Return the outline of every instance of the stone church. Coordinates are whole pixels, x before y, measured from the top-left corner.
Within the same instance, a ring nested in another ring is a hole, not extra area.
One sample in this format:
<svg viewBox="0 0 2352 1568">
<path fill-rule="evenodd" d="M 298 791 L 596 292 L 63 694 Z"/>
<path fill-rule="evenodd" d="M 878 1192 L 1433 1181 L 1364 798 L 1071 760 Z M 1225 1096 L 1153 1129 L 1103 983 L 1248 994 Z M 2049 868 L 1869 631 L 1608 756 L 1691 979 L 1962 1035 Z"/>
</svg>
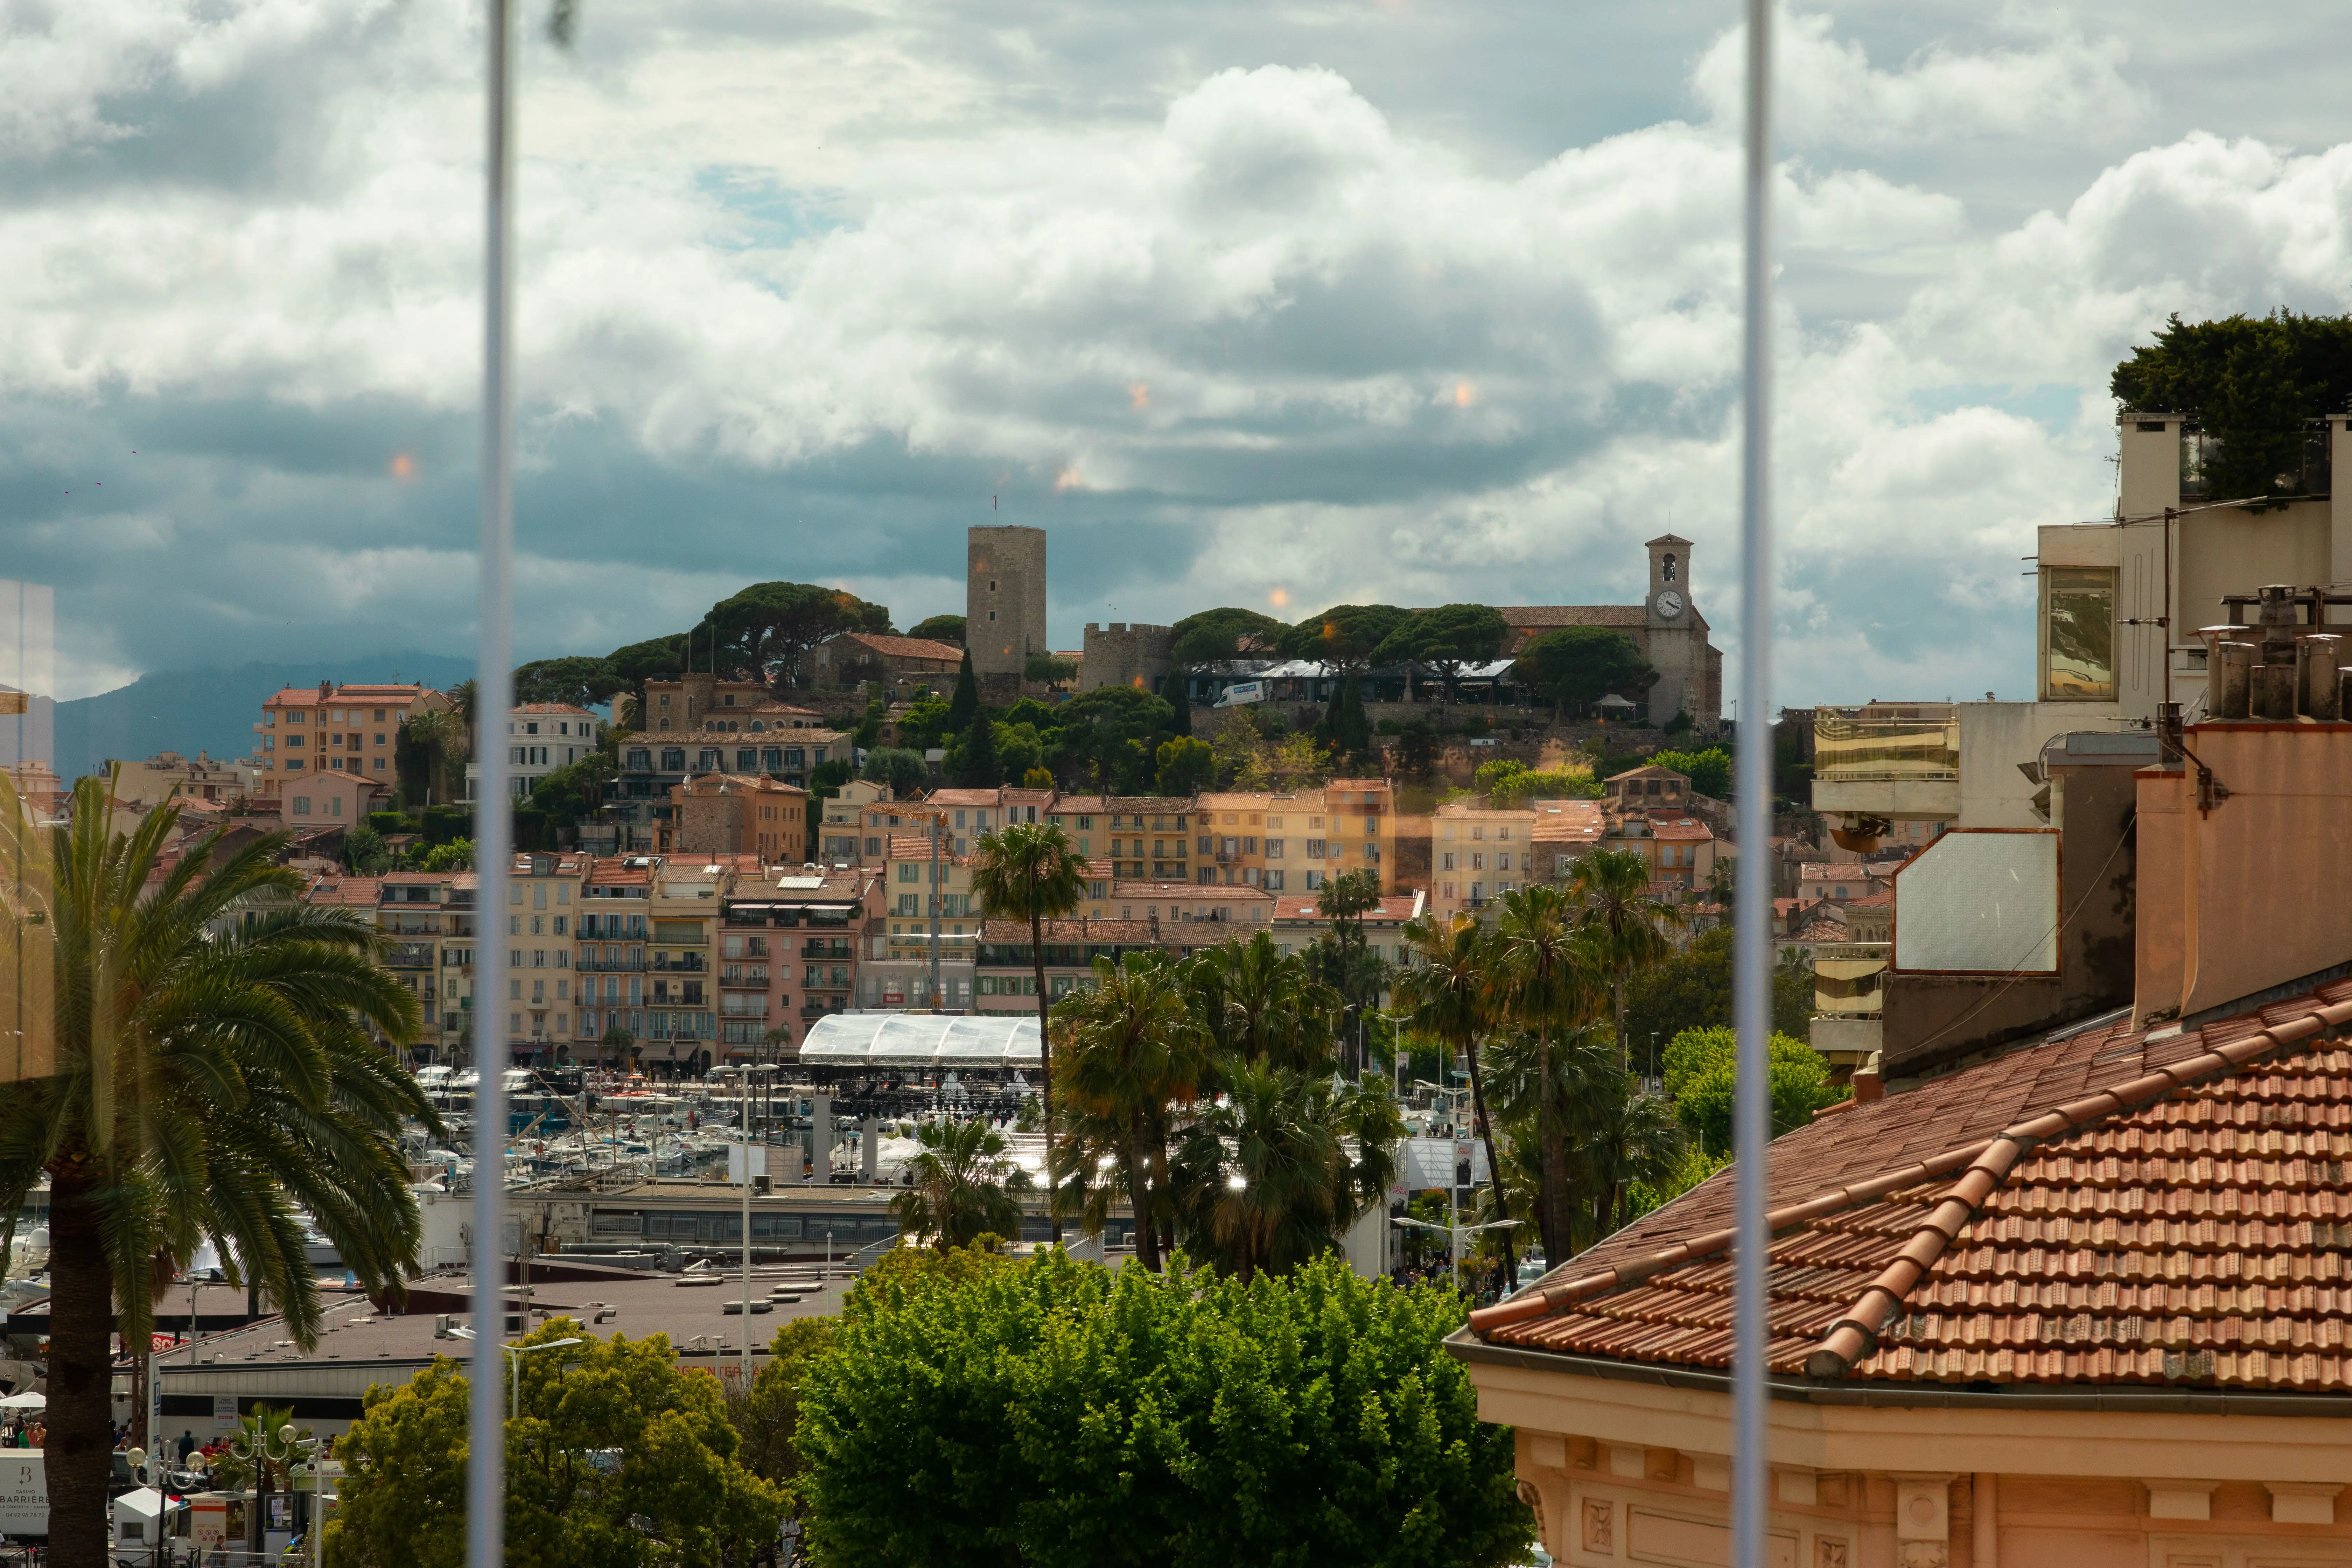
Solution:
<svg viewBox="0 0 2352 1568">
<path fill-rule="evenodd" d="M 1649 563 L 1648 588 L 1643 603 L 1633 605 L 1496 606 L 1512 631 L 1505 651 L 1513 655 L 1540 633 L 1568 626 L 1601 626 L 1625 632 L 1660 675 L 1647 697 L 1652 721 L 1664 725 L 1676 711 L 1686 711 L 1697 731 L 1708 734 L 1719 728 L 1722 710 L 1722 653 L 1708 643 L 1709 626 L 1694 601 L 1690 568 L 1693 542 L 1670 533 L 1646 542 Z"/>
</svg>

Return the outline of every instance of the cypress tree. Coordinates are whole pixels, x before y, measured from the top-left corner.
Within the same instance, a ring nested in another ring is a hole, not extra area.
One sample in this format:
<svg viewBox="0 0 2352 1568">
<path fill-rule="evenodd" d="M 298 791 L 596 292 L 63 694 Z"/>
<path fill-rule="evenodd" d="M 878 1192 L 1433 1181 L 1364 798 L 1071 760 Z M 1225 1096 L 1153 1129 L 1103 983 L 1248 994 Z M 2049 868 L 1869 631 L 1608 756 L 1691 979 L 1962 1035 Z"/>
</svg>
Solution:
<svg viewBox="0 0 2352 1568">
<path fill-rule="evenodd" d="M 1190 713 L 1190 700 L 1186 691 L 1186 679 L 1181 668 L 1171 668 L 1162 679 L 1158 694 L 1171 706 L 1173 716 L 1168 729 L 1172 736 L 1191 737 L 1193 733 Z"/>
<path fill-rule="evenodd" d="M 977 714 L 960 740 L 956 758 L 959 787 L 986 789 L 1003 784 L 1003 771 L 993 735 L 993 721 L 984 712 Z"/>
<path fill-rule="evenodd" d="M 981 702 L 970 651 L 968 647 L 962 653 L 958 680 L 950 700 L 948 728 L 960 733 L 968 727 L 980 710 Z"/>
</svg>

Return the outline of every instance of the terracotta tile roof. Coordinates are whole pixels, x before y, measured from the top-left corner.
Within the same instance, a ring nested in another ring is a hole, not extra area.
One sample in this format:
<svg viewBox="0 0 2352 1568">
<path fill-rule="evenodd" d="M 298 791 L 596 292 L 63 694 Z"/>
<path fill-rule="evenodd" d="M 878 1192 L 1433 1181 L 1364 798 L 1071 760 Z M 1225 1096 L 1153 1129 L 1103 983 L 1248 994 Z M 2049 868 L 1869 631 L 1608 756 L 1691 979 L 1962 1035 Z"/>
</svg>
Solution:
<svg viewBox="0 0 2352 1568">
<path fill-rule="evenodd" d="M 1426 894 L 1415 890 L 1383 896 L 1380 902 L 1363 913 L 1360 918 L 1366 924 L 1399 924 L 1414 918 L 1422 911 Z M 1277 921 L 1325 921 L 1316 900 L 1286 897 L 1276 900 L 1275 918 Z"/>
<path fill-rule="evenodd" d="M 1603 828 L 1603 805 L 1598 801 L 1530 801 L 1535 816 L 1532 836 L 1535 842 L 1590 843 L 1598 841 Z"/>
<path fill-rule="evenodd" d="M 1849 1380 L 2030 1384 L 2103 1383 L 2352 1392 L 2352 1052 L 2328 1038 L 2352 1021 L 2352 980 L 2258 1013 L 2155 1039 L 2121 1023 L 2090 1028 L 1816 1121 L 1772 1144 L 1771 1363 L 1777 1372 Z M 1729 1362 L 1731 1173 L 1727 1171 L 1580 1256 L 1527 1293 L 1472 1316 L 1473 1329 L 1494 1342 L 1638 1362 L 1721 1367 Z"/>
<path fill-rule="evenodd" d="M 1658 840 L 1671 842 L 1696 842 L 1711 841 L 1715 835 L 1703 824 L 1687 819 L 1656 823 L 1654 826 L 1652 836 Z"/>
<path fill-rule="evenodd" d="M 583 718 L 593 720 L 596 716 L 590 710 L 574 705 L 554 702 L 518 703 L 511 711 L 517 714 L 538 715 L 556 715 Z"/>
<path fill-rule="evenodd" d="M 1184 902 L 1221 902 L 1273 905 L 1275 896 L 1259 888 L 1238 884 L 1201 884 L 1121 879 L 1113 883 L 1111 897 L 1154 899 Z"/>
<path fill-rule="evenodd" d="M 868 633 L 853 632 L 842 634 L 838 640 L 860 645 L 881 656 L 923 659 L 960 664 L 965 651 L 961 646 L 926 639 Z"/>
<path fill-rule="evenodd" d="M 1642 605 L 1622 605 L 1560 606 L 1497 606 L 1496 611 L 1513 629 L 1531 627 L 1548 628 L 1576 626 L 1642 626 L 1647 624 L 1647 609 Z"/>
</svg>

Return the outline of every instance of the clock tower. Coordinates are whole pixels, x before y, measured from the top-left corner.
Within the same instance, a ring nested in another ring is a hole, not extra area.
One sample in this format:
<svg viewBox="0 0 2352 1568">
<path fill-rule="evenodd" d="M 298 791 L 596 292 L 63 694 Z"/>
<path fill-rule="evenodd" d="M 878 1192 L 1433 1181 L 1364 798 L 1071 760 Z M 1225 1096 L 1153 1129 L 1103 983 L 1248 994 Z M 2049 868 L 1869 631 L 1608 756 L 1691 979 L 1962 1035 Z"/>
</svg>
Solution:
<svg viewBox="0 0 2352 1568">
<path fill-rule="evenodd" d="M 1649 578 L 1645 602 L 1651 626 L 1689 625 L 1691 599 L 1689 563 L 1692 542 L 1669 533 L 1647 542 Z"/>
</svg>

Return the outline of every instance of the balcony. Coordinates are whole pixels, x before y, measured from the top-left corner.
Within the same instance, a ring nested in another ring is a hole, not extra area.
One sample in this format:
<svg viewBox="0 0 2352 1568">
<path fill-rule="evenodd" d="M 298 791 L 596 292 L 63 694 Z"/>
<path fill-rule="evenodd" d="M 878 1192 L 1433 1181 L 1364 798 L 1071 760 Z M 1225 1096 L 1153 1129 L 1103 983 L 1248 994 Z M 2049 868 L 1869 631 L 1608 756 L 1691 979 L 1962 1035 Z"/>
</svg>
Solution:
<svg viewBox="0 0 2352 1568">
<path fill-rule="evenodd" d="M 436 943 L 430 942 L 389 943 L 385 949 L 385 963 L 393 968 L 433 968 L 436 961 Z"/>
<path fill-rule="evenodd" d="M 642 973 L 646 967 L 642 954 L 629 954 L 617 959 L 590 958 L 583 954 L 576 961 L 575 967 L 580 971 L 614 973 Z"/>
<path fill-rule="evenodd" d="M 1924 703 L 1816 710 L 1812 805 L 1817 812 L 1853 817 L 1910 821 L 1956 820 L 1959 814 L 1959 720 L 1952 705 Z"/>
<path fill-rule="evenodd" d="M 652 955 L 652 961 L 647 967 L 657 972 L 705 973 L 709 965 L 703 955 L 698 952 L 670 953 L 658 952 Z"/>
<path fill-rule="evenodd" d="M 824 941 L 807 941 L 802 947 L 800 956 L 805 959 L 845 961 L 852 957 L 851 942 L 845 938 Z"/>
</svg>

